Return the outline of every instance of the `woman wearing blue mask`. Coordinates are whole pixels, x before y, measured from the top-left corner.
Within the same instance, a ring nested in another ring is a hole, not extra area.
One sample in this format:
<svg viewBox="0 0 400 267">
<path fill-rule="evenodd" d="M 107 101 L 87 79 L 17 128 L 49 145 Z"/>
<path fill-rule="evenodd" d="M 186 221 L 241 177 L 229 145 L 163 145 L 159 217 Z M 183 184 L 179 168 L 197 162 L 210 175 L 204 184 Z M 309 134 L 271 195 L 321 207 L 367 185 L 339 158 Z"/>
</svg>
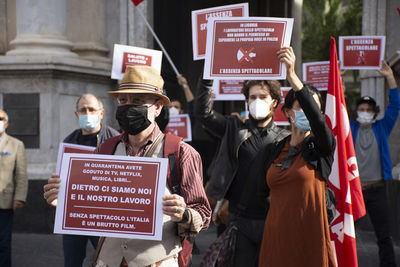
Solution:
<svg viewBox="0 0 400 267">
<path fill-rule="evenodd" d="M 277 145 L 276 157 L 272 162 L 268 162 L 268 170 L 266 179 L 270 192 L 270 206 L 265 225 L 260 255 L 259 266 L 277 267 L 286 266 L 330 267 L 335 265 L 334 256 L 330 240 L 329 226 L 325 198 L 327 183 L 332 164 L 335 147 L 335 138 L 325 122 L 325 117 L 321 111 L 321 98 L 319 92 L 313 87 L 303 84 L 294 72 L 295 56 L 291 47 L 284 47 L 278 51 L 278 58 L 287 66 L 287 79 L 292 87 L 286 97 L 282 109 L 291 124 L 291 134 Z"/>
</svg>

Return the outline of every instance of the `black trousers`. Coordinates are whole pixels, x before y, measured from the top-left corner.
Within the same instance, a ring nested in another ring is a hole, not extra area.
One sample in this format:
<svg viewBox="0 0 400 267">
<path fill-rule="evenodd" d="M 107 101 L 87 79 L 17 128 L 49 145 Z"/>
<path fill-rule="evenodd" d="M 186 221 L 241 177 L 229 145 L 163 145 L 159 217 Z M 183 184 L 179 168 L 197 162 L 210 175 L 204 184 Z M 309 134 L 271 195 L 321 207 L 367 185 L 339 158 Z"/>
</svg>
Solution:
<svg viewBox="0 0 400 267">
<path fill-rule="evenodd" d="M 11 267 L 11 237 L 13 221 L 13 210 L 11 209 L 0 209 L 0 267 Z"/>
<path fill-rule="evenodd" d="M 386 188 L 383 183 L 379 186 L 374 186 L 363 189 L 363 193 L 366 209 L 371 221 L 374 228 L 377 239 L 377 243 L 379 248 L 380 267 L 392 266 L 396 266 L 393 244 L 391 233 L 390 216 L 388 204 L 387 199 Z"/>
<path fill-rule="evenodd" d="M 234 262 L 233 267 L 258 267 L 258 261 L 259 255 L 263 234 L 265 220 L 261 219 L 252 219 L 241 217 L 235 216 L 230 213 L 229 216 L 228 223 L 233 220 L 235 221 L 238 228 L 238 231 L 235 249 L 234 258 Z"/>
</svg>

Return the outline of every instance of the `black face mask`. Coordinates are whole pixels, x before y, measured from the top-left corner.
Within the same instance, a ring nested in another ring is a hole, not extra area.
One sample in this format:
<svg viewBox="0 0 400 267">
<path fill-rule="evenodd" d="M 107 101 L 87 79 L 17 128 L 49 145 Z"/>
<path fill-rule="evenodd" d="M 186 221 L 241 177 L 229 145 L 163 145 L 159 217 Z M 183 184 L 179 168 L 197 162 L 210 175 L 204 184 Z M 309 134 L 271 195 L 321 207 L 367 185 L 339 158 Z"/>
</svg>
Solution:
<svg viewBox="0 0 400 267">
<path fill-rule="evenodd" d="M 136 135 L 148 127 L 152 123 L 148 118 L 148 107 L 146 106 L 128 104 L 124 105 L 118 107 L 116 113 L 116 118 L 122 130 L 126 132 L 131 135 Z"/>
</svg>

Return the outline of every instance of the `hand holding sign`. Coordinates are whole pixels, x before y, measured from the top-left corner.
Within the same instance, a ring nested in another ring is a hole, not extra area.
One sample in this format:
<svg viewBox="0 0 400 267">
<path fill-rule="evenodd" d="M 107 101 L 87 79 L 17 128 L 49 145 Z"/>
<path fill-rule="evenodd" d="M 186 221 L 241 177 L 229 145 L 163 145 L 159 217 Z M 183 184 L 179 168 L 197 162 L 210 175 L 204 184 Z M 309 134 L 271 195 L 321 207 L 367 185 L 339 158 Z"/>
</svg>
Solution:
<svg viewBox="0 0 400 267">
<path fill-rule="evenodd" d="M 397 86 L 396 80 L 395 80 L 392 69 L 390 67 L 386 62 L 387 61 L 382 60 L 382 68 L 378 70 L 379 73 L 386 78 L 388 82 L 389 88 L 396 88 Z"/>
<path fill-rule="evenodd" d="M 295 55 L 292 47 L 282 47 L 278 52 L 278 57 L 280 61 L 286 65 L 287 75 L 287 79 L 295 91 L 299 90 L 303 88 L 303 84 L 295 72 L 295 65 L 296 57 Z"/>
<path fill-rule="evenodd" d="M 57 205 L 57 201 L 60 185 L 61 180 L 58 174 L 53 174 L 51 178 L 48 180 L 48 184 L 44 185 L 44 198 L 49 205 L 55 206 Z"/>
<path fill-rule="evenodd" d="M 182 219 L 184 212 L 186 208 L 186 204 L 183 198 L 183 197 L 180 196 L 176 194 L 171 194 L 173 195 L 167 195 L 163 197 L 162 208 L 164 214 L 170 216 L 172 221 L 177 222 L 183 221 L 182 220 Z"/>
</svg>

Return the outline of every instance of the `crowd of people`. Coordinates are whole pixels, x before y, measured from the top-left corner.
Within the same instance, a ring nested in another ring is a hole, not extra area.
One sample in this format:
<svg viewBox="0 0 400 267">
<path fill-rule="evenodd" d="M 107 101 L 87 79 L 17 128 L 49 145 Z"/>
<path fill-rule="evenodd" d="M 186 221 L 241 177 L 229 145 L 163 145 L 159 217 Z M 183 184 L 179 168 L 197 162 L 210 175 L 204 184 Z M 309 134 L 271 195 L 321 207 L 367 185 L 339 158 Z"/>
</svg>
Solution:
<svg viewBox="0 0 400 267">
<path fill-rule="evenodd" d="M 337 266 L 331 242 L 326 202 L 326 192 L 336 145 L 335 139 L 325 120 L 323 102 L 317 89 L 301 81 L 295 72 L 296 57 L 291 47 L 282 47 L 277 56 L 286 67 L 287 80 L 292 88 L 285 97 L 282 109 L 290 124 L 285 130 L 274 123 L 274 113 L 281 101 L 280 82 L 272 80 L 251 80 L 245 82 L 242 90 L 250 114 L 245 121 L 235 115 L 220 114 L 212 107 L 212 81 L 200 79 L 194 97 L 186 79 L 180 74 L 177 78 L 187 102 L 186 109 L 192 119 L 220 141 L 207 186 L 203 186 L 202 158 L 192 146 L 178 139 L 171 139 L 163 133 L 168 117 L 184 113 L 182 102 L 168 98 L 163 87 L 164 81 L 154 68 L 143 66 L 129 66 L 117 90 L 108 92 L 116 101 L 117 107 L 115 116 L 120 128 L 120 132 L 102 123 L 105 110 L 101 101 L 93 94 L 83 94 L 77 101 L 75 114 L 81 126 L 65 138 L 63 142 L 97 147 L 94 153 L 142 157 L 164 158 L 163 148 L 171 142 L 177 143 L 178 190 L 168 182 L 162 202 L 163 220 L 162 241 L 155 241 L 91 236 L 63 235 L 64 266 L 82 266 L 86 256 L 86 247 L 89 240 L 96 250 L 93 260 L 94 266 L 189 266 L 194 236 L 207 229 L 211 221 L 217 225 L 227 225 L 224 233 L 235 234 L 230 252 L 209 263 L 210 258 L 204 258 L 203 266 L 306 266 L 325 267 Z M 389 89 L 389 104 L 382 119 L 378 120 L 379 108 L 372 97 L 364 96 L 357 101 L 357 121 L 350 121 L 366 207 L 377 236 L 381 266 L 396 266 L 391 235 L 385 181 L 392 179 L 388 138 L 399 116 L 400 104 L 399 91 L 391 68 L 384 62 L 380 73 L 386 78 Z M 5 133 L 8 123 L 7 114 L 0 109 L 0 266 L 11 266 L 10 247 L 13 212 L 25 204 L 27 190 L 26 158 L 23 143 Z M 44 187 L 44 197 L 49 205 L 56 205 L 61 179 L 55 173 Z"/>
</svg>

